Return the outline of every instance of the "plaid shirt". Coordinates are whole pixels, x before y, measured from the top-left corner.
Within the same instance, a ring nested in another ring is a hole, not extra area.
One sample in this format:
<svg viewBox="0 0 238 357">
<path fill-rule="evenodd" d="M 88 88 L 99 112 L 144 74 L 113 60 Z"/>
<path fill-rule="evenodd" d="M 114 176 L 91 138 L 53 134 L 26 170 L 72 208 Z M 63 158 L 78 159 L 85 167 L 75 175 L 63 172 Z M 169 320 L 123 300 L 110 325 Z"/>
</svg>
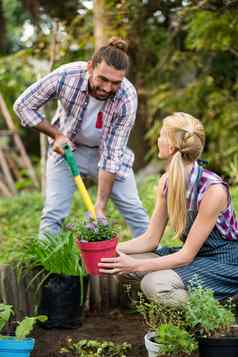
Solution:
<svg viewBox="0 0 238 357">
<path fill-rule="evenodd" d="M 17 100 L 14 105 L 14 109 L 20 119 L 23 126 L 28 127 L 33 127 L 39 124 L 45 118 L 39 110 L 45 103 L 54 98 L 58 100 L 58 108 L 51 123 L 56 127 L 74 143 L 76 138 L 80 131 L 82 120 L 88 120 L 83 116 L 89 102 L 88 81 L 88 75 L 86 67 L 86 62 L 74 62 L 60 67 L 29 87 Z M 100 144 L 100 158 L 98 167 L 111 173 L 116 174 L 121 177 L 126 177 L 133 164 L 134 158 L 133 152 L 127 148 L 127 144 L 130 132 L 134 124 L 137 107 L 137 95 L 134 87 L 125 77 L 119 88 L 114 96 L 106 100 L 102 109 L 104 122 Z M 52 150 L 50 145 L 50 155 L 52 155 L 58 160 L 64 159 Z M 49 138 L 50 144 L 54 141 Z"/>
</svg>

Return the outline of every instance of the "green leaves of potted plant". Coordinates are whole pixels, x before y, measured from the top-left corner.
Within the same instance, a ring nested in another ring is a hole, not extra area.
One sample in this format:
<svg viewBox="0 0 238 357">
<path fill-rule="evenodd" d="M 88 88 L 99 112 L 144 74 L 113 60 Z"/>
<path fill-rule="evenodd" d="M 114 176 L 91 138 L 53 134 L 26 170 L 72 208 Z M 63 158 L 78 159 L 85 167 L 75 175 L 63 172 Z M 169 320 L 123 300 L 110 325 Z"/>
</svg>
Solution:
<svg viewBox="0 0 238 357">
<path fill-rule="evenodd" d="M 184 306 L 168 305 L 160 303 L 161 302 L 146 301 L 142 294 L 139 294 L 140 298 L 136 308 L 143 316 L 146 324 L 150 330 L 145 336 L 145 344 L 149 357 L 166 356 L 173 356 L 180 357 L 190 356 L 191 353 L 197 349 L 197 343 L 195 339 L 186 329 L 185 312 Z"/>
<path fill-rule="evenodd" d="M 226 356 L 233 357 L 238 356 L 238 335 L 234 336 L 232 327 L 235 322 L 235 317 L 232 311 L 232 307 L 231 302 L 223 305 L 215 299 L 213 292 L 211 290 L 202 288 L 201 284 L 197 284 L 189 289 L 189 299 L 186 305 L 186 313 L 185 315 L 186 321 L 194 335 L 197 336 L 199 343 L 199 349 L 200 357 L 220 357 Z"/>
<path fill-rule="evenodd" d="M 126 357 L 126 353 L 131 349 L 131 345 L 125 342 L 121 344 L 118 344 L 111 341 L 88 340 L 84 339 L 75 342 L 69 339 L 66 347 L 61 349 L 61 353 L 67 353 L 72 352 L 73 356 L 90 357 L 107 357 L 105 356 L 112 357 Z"/>
<path fill-rule="evenodd" d="M 33 246 L 32 251 L 32 268 L 37 268 L 35 267 L 41 268 L 40 273 L 44 274 L 46 272 L 50 273 L 48 275 L 53 273 L 68 276 L 74 276 L 79 278 L 81 283 L 81 291 L 80 300 L 83 304 L 84 292 L 83 278 L 87 275 L 82 265 L 79 253 L 75 246 L 75 240 L 74 233 L 70 231 L 63 230 L 57 234 L 48 234 L 42 239 L 36 239 Z"/>
<path fill-rule="evenodd" d="M 32 331 L 33 327 L 37 320 L 42 322 L 47 320 L 47 316 L 41 315 L 33 317 L 25 317 L 18 325 L 15 332 L 15 336 L 6 336 L 0 335 L 0 355 L 7 357 L 17 357 L 18 355 L 22 357 L 26 357 L 30 356 L 30 352 L 33 350 L 35 342 L 34 338 L 26 338 L 30 333 Z M 14 313 L 11 305 L 4 304 L 0 304 L 0 333 L 9 321 L 10 318 Z"/>
<path fill-rule="evenodd" d="M 223 305 L 215 299 L 213 292 L 209 289 L 204 289 L 196 279 L 190 284 L 188 302 L 182 305 L 166 305 L 159 302 L 148 302 L 141 298 L 138 305 L 138 310 L 144 317 L 146 323 L 149 327 L 150 331 L 145 337 L 145 343 L 148 351 L 149 357 L 157 357 L 157 355 L 170 356 L 188 356 L 199 347 L 199 353 L 200 357 L 223 357 L 225 356 L 234 357 L 238 356 L 238 335 L 234 336 L 234 328 L 232 327 L 235 322 L 235 317 L 232 311 L 232 304 Z"/>
<path fill-rule="evenodd" d="M 40 274 L 44 274 L 42 289 L 41 300 L 39 308 L 39 312 L 48 315 L 48 320 L 42 327 L 51 328 L 63 327 L 66 328 L 71 328 L 80 326 L 84 303 L 86 298 L 86 294 L 88 282 L 88 277 L 82 265 L 79 252 L 75 244 L 75 239 L 74 232 L 63 230 L 58 235 L 47 234 L 43 240 L 36 240 L 32 250 L 32 266 L 40 269 L 39 273 L 36 275 L 36 279 Z"/>
<path fill-rule="evenodd" d="M 198 346 L 195 338 L 190 335 L 184 328 L 176 326 L 170 323 L 166 324 L 162 324 L 155 330 L 153 340 L 160 346 L 159 351 L 160 355 L 181 357 L 190 356 L 192 352 L 196 351 Z"/>
<path fill-rule="evenodd" d="M 108 223 L 106 219 L 99 219 L 95 220 L 89 217 L 79 224 L 75 226 L 76 233 L 78 237 L 76 242 L 80 250 L 81 256 L 84 262 L 85 268 L 87 272 L 92 275 L 101 275 L 98 268 L 98 264 L 103 257 L 112 257 L 116 255 L 115 249 L 118 241 L 117 233 L 112 224 Z"/>
</svg>

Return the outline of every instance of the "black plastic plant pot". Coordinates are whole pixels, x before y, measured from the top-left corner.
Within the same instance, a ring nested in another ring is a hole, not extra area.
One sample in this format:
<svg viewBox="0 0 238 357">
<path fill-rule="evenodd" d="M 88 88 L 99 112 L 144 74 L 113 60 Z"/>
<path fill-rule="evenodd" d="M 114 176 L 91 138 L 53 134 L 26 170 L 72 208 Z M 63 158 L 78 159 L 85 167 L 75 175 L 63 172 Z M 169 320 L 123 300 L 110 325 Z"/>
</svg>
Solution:
<svg viewBox="0 0 238 357">
<path fill-rule="evenodd" d="M 56 274 L 51 274 L 42 287 L 42 292 L 41 301 L 39 306 L 38 313 L 43 314 L 48 316 L 48 320 L 46 322 L 39 324 L 44 328 L 48 329 L 55 328 L 76 328 L 82 325 L 82 315 L 87 292 L 88 280 L 87 275 L 83 279 L 83 294 L 84 292 L 83 305 L 81 302 L 81 289 L 80 278 L 75 276 L 67 276 Z"/>
<path fill-rule="evenodd" d="M 200 338 L 199 341 L 199 356 L 202 357 L 238 357 L 238 336 L 226 336 L 222 337 L 216 338 L 209 337 L 211 338 Z"/>
</svg>

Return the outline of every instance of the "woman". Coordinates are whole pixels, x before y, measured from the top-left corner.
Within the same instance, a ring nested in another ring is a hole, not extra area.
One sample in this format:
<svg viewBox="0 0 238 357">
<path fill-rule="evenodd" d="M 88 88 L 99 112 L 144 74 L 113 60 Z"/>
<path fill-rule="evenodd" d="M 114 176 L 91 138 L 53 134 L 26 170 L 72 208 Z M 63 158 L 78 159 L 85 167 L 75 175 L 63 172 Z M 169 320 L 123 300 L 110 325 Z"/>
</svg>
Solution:
<svg viewBox="0 0 238 357">
<path fill-rule="evenodd" d="M 158 299 L 170 303 L 178 303 L 186 301 L 189 282 L 196 274 L 204 286 L 213 290 L 217 299 L 222 299 L 233 295 L 238 292 L 238 223 L 236 219 L 227 185 L 221 178 L 214 173 L 199 166 L 198 161 L 203 149 L 205 137 L 204 129 L 200 121 L 185 113 L 176 113 L 165 118 L 163 124 L 158 141 L 159 157 L 167 160 L 167 169 L 165 174 L 160 178 L 157 191 L 157 202 L 148 229 L 145 234 L 136 239 L 119 244 L 117 257 L 102 259 L 99 264 L 101 272 L 125 274 L 133 279 L 141 279 L 141 287 L 146 296 L 150 299 Z M 169 220 L 176 233 L 176 238 L 180 238 L 183 242 L 182 248 L 162 248 L 155 250 L 159 243 Z"/>
</svg>

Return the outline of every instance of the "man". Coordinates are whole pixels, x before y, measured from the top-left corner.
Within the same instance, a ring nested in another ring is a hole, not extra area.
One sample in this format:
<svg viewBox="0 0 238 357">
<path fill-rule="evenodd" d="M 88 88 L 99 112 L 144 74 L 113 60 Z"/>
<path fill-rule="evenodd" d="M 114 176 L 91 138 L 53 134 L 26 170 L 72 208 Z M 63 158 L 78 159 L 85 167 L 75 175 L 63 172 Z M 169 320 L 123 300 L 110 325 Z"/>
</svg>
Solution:
<svg viewBox="0 0 238 357">
<path fill-rule="evenodd" d="M 134 87 L 125 76 L 128 70 L 129 61 L 126 42 L 118 38 L 112 38 L 108 45 L 100 48 L 88 63 L 82 62 L 76 62 L 64 65 L 60 67 L 28 88 L 17 100 L 14 105 L 14 109 L 21 120 L 23 126 L 32 127 L 49 136 L 49 154 L 47 166 L 46 198 L 40 225 L 40 235 L 47 231 L 54 233 L 58 232 L 65 218 L 69 213 L 73 193 L 75 189 L 74 181 L 66 162 L 63 158 L 63 145 L 68 142 L 73 149 L 81 174 L 98 180 L 97 196 L 95 205 L 97 217 L 105 217 L 106 204 L 110 196 L 130 227 L 134 236 L 144 233 L 148 224 L 148 218 L 138 196 L 132 165 L 135 156 L 127 147 L 128 138 L 135 121 L 137 106 L 137 95 Z M 42 115 L 39 110 L 44 104 L 53 98 L 58 100 L 59 106 L 51 124 Z"/>
</svg>

